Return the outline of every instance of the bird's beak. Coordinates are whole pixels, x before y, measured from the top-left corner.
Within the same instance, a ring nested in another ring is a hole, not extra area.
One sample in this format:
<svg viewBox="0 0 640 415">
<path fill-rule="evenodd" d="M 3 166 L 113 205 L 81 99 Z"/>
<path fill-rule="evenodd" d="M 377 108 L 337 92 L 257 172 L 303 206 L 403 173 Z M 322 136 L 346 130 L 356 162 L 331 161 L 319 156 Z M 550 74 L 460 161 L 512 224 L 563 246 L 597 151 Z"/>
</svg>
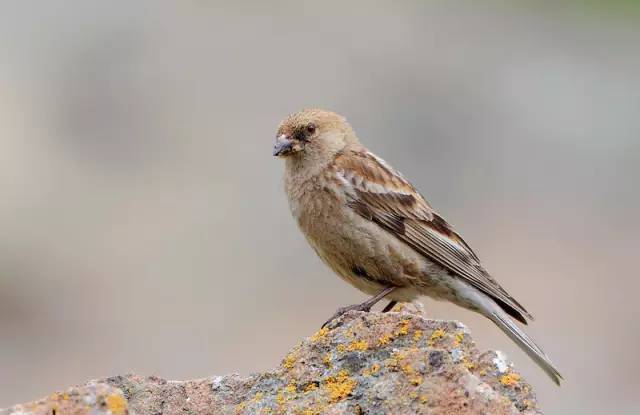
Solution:
<svg viewBox="0 0 640 415">
<path fill-rule="evenodd" d="M 273 156 L 278 157 L 283 157 L 289 155 L 293 150 L 294 143 L 288 135 L 282 134 L 276 138 L 276 143 L 273 152 Z"/>
</svg>

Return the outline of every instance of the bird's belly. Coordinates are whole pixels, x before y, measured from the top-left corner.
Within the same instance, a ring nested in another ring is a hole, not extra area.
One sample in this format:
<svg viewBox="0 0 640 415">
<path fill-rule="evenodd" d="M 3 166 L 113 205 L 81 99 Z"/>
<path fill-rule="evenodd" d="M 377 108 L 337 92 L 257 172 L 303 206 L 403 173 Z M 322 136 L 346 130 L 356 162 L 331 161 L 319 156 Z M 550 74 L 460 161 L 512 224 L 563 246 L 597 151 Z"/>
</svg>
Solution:
<svg viewBox="0 0 640 415">
<path fill-rule="evenodd" d="M 308 220 L 302 216 L 297 221 L 310 244 L 319 256 L 341 277 L 360 290 L 370 294 L 378 293 L 381 289 L 393 285 L 402 287 L 411 286 L 410 280 L 421 274 L 424 267 L 424 258 L 374 223 L 368 221 L 346 207 L 335 209 L 328 209 L 322 215 L 322 219 Z"/>
<path fill-rule="evenodd" d="M 455 293 L 452 286 L 453 278 L 443 267 L 426 258 L 385 230 L 346 207 L 332 208 L 325 205 L 323 209 L 315 209 L 312 215 L 306 215 L 303 210 L 298 218 L 298 223 L 309 243 L 321 259 L 343 279 L 358 289 L 368 294 L 373 295 L 390 286 L 404 287 L 389 297 L 400 301 L 409 301 L 420 295 L 426 295 L 438 300 L 455 301 Z"/>
</svg>

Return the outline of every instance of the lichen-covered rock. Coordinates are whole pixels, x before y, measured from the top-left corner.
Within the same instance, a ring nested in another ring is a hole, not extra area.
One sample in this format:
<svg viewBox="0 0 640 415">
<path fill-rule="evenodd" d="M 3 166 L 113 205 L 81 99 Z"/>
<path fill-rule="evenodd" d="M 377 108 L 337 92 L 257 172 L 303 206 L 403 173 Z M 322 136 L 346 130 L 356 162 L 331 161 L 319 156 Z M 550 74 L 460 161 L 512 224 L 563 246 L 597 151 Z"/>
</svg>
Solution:
<svg viewBox="0 0 640 415">
<path fill-rule="evenodd" d="M 154 377 L 120 376 L 92 382 L 82 387 L 73 388 L 65 393 L 52 395 L 44 400 L 0 411 L 0 415 L 53 414 L 297 414 L 305 415 L 318 414 L 540 414 L 535 397 L 530 387 L 499 352 L 478 352 L 466 327 L 460 323 L 425 319 L 415 305 L 401 305 L 388 314 L 351 312 L 297 345 L 287 354 L 278 368 L 271 372 L 243 377 L 232 375 L 189 381 L 168 381 Z"/>
<path fill-rule="evenodd" d="M 21 405 L 17 405 L 12 408 L 0 410 L 0 414 L 25 415 L 29 414 L 40 415 L 123 415 L 128 413 L 128 404 L 121 390 L 105 383 L 97 382 L 90 382 L 86 385 L 81 387 L 74 387 L 63 393 L 55 393 L 39 401 Z"/>
</svg>

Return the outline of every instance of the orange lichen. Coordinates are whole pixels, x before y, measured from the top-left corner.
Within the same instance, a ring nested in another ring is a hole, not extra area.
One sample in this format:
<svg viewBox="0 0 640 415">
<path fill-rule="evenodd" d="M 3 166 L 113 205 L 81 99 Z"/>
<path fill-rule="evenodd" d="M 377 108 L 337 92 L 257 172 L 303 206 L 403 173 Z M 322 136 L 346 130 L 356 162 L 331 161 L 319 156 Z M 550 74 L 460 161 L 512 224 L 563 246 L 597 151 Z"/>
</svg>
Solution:
<svg viewBox="0 0 640 415">
<path fill-rule="evenodd" d="M 238 414 L 244 411 L 246 407 L 246 403 L 244 402 L 242 402 L 237 405 L 236 404 L 235 410 L 237 414 Z"/>
<path fill-rule="evenodd" d="M 368 342 L 364 340 L 359 340 L 361 341 L 355 341 L 351 343 L 346 347 L 346 351 L 366 351 L 368 348 Z"/>
<path fill-rule="evenodd" d="M 428 342 L 430 346 L 432 346 L 436 343 L 435 342 L 441 339 L 446 335 L 445 331 L 441 329 L 438 329 L 434 331 L 430 337 L 429 342 Z"/>
<path fill-rule="evenodd" d="M 408 364 L 406 364 L 400 366 L 401 370 L 407 375 L 411 375 L 414 374 L 414 370 L 413 367 Z"/>
<path fill-rule="evenodd" d="M 329 394 L 329 396 L 332 402 L 337 402 L 344 399 L 350 395 L 355 388 L 357 384 L 356 380 L 350 378 L 346 370 L 341 370 L 337 375 L 328 377 L 325 382 L 325 386 Z"/>
<path fill-rule="evenodd" d="M 415 376 L 414 376 L 409 379 L 411 384 L 415 386 L 418 386 L 422 384 L 423 380 L 421 376 L 417 375 Z"/>
<path fill-rule="evenodd" d="M 390 358 L 385 361 L 387 367 L 392 370 L 401 370 L 408 378 L 410 383 L 415 386 L 419 386 L 423 381 L 422 375 L 416 371 L 416 369 L 406 360 L 410 355 L 413 356 L 419 355 L 421 352 L 417 347 L 413 347 L 408 350 L 400 350 L 393 354 Z"/>
<path fill-rule="evenodd" d="M 463 363 L 465 367 L 469 370 L 471 370 L 475 368 L 475 364 L 473 362 L 469 361 L 468 357 L 464 356 L 466 357 L 463 357 Z"/>
<path fill-rule="evenodd" d="M 453 343 L 454 347 L 456 347 L 460 345 L 463 340 L 465 335 L 464 332 L 459 332 L 455 334 L 455 335 Z"/>
<path fill-rule="evenodd" d="M 379 372 L 380 368 L 380 365 L 376 363 L 375 363 L 369 368 L 365 368 L 362 373 L 364 374 L 362 375 L 367 377 L 375 374 Z"/>
<path fill-rule="evenodd" d="M 113 415 L 120 415 L 124 414 L 127 409 L 127 402 L 124 397 L 118 394 L 111 394 L 106 397 L 105 402 L 106 400 L 107 407 Z"/>
<path fill-rule="evenodd" d="M 515 372 L 511 372 L 504 375 L 500 377 L 500 383 L 505 386 L 516 386 L 521 379 L 521 376 Z"/>
<path fill-rule="evenodd" d="M 421 395 L 420 397 L 420 401 L 422 404 L 426 404 L 428 401 L 428 397 L 425 395 Z"/>
<path fill-rule="evenodd" d="M 401 368 L 401 363 L 406 357 L 408 352 L 400 350 L 393 354 L 390 358 L 385 361 L 386 364 L 388 368 L 394 369 Z"/>
<path fill-rule="evenodd" d="M 296 386 L 295 382 L 291 381 L 285 388 L 285 392 L 289 393 L 290 394 L 295 394 L 297 390 L 297 386 Z"/>
<path fill-rule="evenodd" d="M 312 382 L 307 385 L 304 390 L 305 393 L 309 393 L 317 389 L 318 387 L 318 385 L 316 383 Z"/>
<path fill-rule="evenodd" d="M 393 338 L 390 334 L 385 334 L 378 340 L 378 344 L 381 346 L 385 346 L 389 344 Z"/>
<path fill-rule="evenodd" d="M 316 342 L 324 338 L 325 338 L 329 331 L 330 330 L 326 327 L 323 327 L 313 335 L 309 338 L 312 342 Z"/>
<path fill-rule="evenodd" d="M 422 376 L 418 373 L 416 373 L 415 369 L 409 364 L 405 364 L 400 366 L 400 368 L 405 375 L 409 378 L 409 382 L 413 385 L 415 386 L 419 386 L 423 381 Z"/>
<path fill-rule="evenodd" d="M 287 369 L 292 369 L 295 365 L 296 360 L 297 356 L 297 354 L 295 351 L 288 354 L 283 361 L 283 367 Z"/>
<path fill-rule="evenodd" d="M 332 365 L 332 361 L 331 363 L 332 358 L 332 354 L 331 353 L 327 353 L 323 358 L 323 362 L 326 366 L 331 367 Z"/>
<path fill-rule="evenodd" d="M 400 324 L 399 328 L 396 330 L 395 335 L 398 336 L 407 335 L 409 331 L 409 320 L 405 319 Z"/>
</svg>

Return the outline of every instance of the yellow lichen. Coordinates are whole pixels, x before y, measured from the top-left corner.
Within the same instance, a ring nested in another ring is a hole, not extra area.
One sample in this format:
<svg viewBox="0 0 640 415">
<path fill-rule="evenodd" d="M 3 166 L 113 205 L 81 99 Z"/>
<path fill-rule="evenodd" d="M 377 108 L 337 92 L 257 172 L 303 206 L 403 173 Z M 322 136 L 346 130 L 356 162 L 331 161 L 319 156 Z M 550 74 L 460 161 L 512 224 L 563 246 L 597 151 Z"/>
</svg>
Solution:
<svg viewBox="0 0 640 415">
<path fill-rule="evenodd" d="M 465 367 L 469 370 L 471 370 L 475 368 L 475 364 L 467 359 L 469 358 L 465 356 L 464 358 L 463 356 L 463 363 Z"/>
<path fill-rule="evenodd" d="M 363 371 L 363 376 L 370 376 L 375 374 L 379 372 L 380 368 L 380 366 L 378 363 L 374 363 L 370 368 L 365 368 Z"/>
<path fill-rule="evenodd" d="M 407 335 L 409 331 L 409 320 L 405 319 L 400 324 L 399 328 L 396 330 L 395 335 L 398 336 Z"/>
<path fill-rule="evenodd" d="M 459 346 L 462 342 L 464 338 L 465 334 L 464 332 L 457 332 L 455 336 L 453 344 L 455 348 L 456 347 Z"/>
<path fill-rule="evenodd" d="M 332 361 L 331 363 L 332 358 L 332 354 L 331 353 L 327 353 L 323 358 L 323 362 L 326 366 L 331 367 L 332 365 Z"/>
<path fill-rule="evenodd" d="M 486 376 L 487 373 L 485 369 L 483 369 L 479 371 L 479 375 L 482 376 Z"/>
<path fill-rule="evenodd" d="M 500 383 L 505 386 L 516 386 L 521 379 L 521 376 L 516 373 L 512 372 L 504 375 L 500 377 Z"/>
<path fill-rule="evenodd" d="M 381 346 L 385 346 L 389 344 L 393 338 L 390 334 L 385 334 L 378 340 L 378 344 Z"/>
<path fill-rule="evenodd" d="M 107 407 L 113 415 L 119 415 L 124 414 L 127 409 L 127 402 L 124 397 L 118 394 L 111 394 L 106 397 L 106 401 Z"/>
<path fill-rule="evenodd" d="M 292 394 L 296 393 L 297 389 L 295 382 L 291 381 L 285 388 L 285 392 Z"/>
<path fill-rule="evenodd" d="M 260 392 L 257 392 L 254 397 L 253 399 L 255 402 L 259 402 L 264 396 L 264 393 Z"/>
<path fill-rule="evenodd" d="M 327 404 L 322 404 L 318 405 L 314 405 L 311 407 L 303 408 L 299 408 L 293 412 L 297 415 L 320 415 L 324 413 L 326 413 L 327 408 Z"/>
<path fill-rule="evenodd" d="M 276 395 L 276 403 L 277 401 L 278 405 L 283 405 L 285 402 L 286 404 L 287 399 L 282 391 L 278 391 Z"/>
<path fill-rule="evenodd" d="M 426 404 L 428 401 L 428 397 L 425 395 L 421 395 L 420 397 L 420 401 L 422 404 Z"/>
<path fill-rule="evenodd" d="M 417 399 L 418 395 L 417 392 L 414 391 L 409 394 L 409 398 L 413 400 L 416 399 Z"/>
<path fill-rule="evenodd" d="M 415 386 L 419 386 L 423 381 L 422 377 L 418 374 L 412 366 L 408 364 L 404 364 L 406 365 L 401 365 L 401 369 L 409 379 L 410 383 Z"/>
<path fill-rule="evenodd" d="M 351 343 L 346 347 L 346 351 L 366 351 L 368 348 L 368 342 L 364 340 L 359 340 L 361 341 L 355 341 Z"/>
<path fill-rule="evenodd" d="M 421 376 L 417 375 L 415 376 L 414 376 L 409 379 L 411 384 L 415 386 L 418 386 L 422 384 L 423 380 Z"/>
<path fill-rule="evenodd" d="M 435 342 L 441 339 L 446 335 L 445 331 L 441 329 L 438 329 L 434 331 L 430 337 L 429 342 L 428 342 L 430 346 L 432 346 L 436 343 Z"/>
<path fill-rule="evenodd" d="M 385 362 L 388 367 L 392 369 L 396 369 L 400 367 L 401 365 L 402 359 L 403 361 L 406 357 L 407 353 L 406 351 L 398 351 L 395 353 L 388 359 Z"/>
<path fill-rule="evenodd" d="M 422 338 L 423 334 L 422 330 L 416 330 L 413 337 L 414 341 L 418 341 Z"/>
<path fill-rule="evenodd" d="M 310 339 L 312 342 L 316 342 L 320 340 L 321 339 L 325 338 L 329 331 L 330 330 L 326 327 L 323 327 L 313 335 L 312 335 Z"/>
<path fill-rule="evenodd" d="M 309 393 L 317 389 L 318 387 L 318 385 L 316 383 L 312 382 L 307 385 L 304 390 L 305 393 Z"/>
<path fill-rule="evenodd" d="M 235 409 L 236 413 L 240 413 L 244 411 L 246 407 L 246 403 L 244 402 L 242 402 L 237 405 L 236 405 Z"/>
<path fill-rule="evenodd" d="M 344 353 L 346 351 L 347 347 L 347 346 L 343 344 L 338 344 L 336 348 L 339 354 L 340 353 Z"/>
<path fill-rule="evenodd" d="M 327 378 L 325 384 L 327 390 L 330 398 L 332 402 L 337 402 L 344 399 L 350 395 L 356 387 L 357 383 L 354 379 L 350 378 L 346 370 L 341 370 L 338 374 Z"/>
<path fill-rule="evenodd" d="M 412 375 L 414 372 L 414 371 L 413 367 L 408 364 L 405 364 L 400 367 L 403 372 L 408 375 Z"/>
<path fill-rule="evenodd" d="M 296 360 L 297 356 L 297 354 L 295 351 L 288 354 L 283 361 L 283 367 L 287 369 L 292 369 L 295 365 Z"/>
</svg>

